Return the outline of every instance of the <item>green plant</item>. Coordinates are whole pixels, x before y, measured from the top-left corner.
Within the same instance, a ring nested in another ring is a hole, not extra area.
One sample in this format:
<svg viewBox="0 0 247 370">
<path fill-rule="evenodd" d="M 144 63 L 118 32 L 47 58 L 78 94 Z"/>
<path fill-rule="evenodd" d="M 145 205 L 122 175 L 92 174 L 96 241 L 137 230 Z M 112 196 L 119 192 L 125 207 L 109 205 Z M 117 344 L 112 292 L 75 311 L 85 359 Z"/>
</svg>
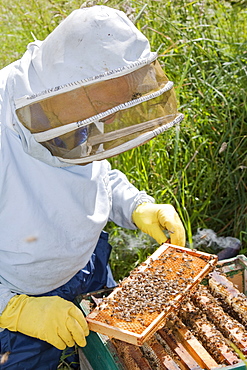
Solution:
<svg viewBox="0 0 247 370">
<path fill-rule="evenodd" d="M 135 0 L 86 1 L 83 5 L 105 4 L 125 11 L 136 25 L 149 39 L 153 50 L 158 52 L 160 61 L 169 78 L 174 82 L 180 111 L 184 113 L 185 119 L 180 125 L 142 146 L 110 159 L 112 166 L 121 169 L 139 190 L 145 190 L 160 203 L 164 202 L 171 203 L 176 207 L 186 227 L 188 246 L 193 247 L 193 236 L 199 228 L 210 228 L 220 236 L 232 236 L 240 239 L 242 243 L 241 253 L 247 254 L 247 196 L 246 192 L 247 148 L 246 142 L 247 108 L 246 87 L 247 75 L 247 33 L 246 24 L 247 20 L 246 1 L 230 1 L 202 0 L 198 1 L 176 0 L 170 1 Z M 26 45 L 36 39 L 44 39 L 67 14 L 81 6 L 81 2 L 76 0 L 23 0 L 21 4 L 15 0 L 2 0 L 0 7 L 0 22 L 1 44 L 0 66 L 2 67 L 19 58 L 26 51 Z M 156 249 L 158 244 L 138 231 L 123 230 L 112 223 L 107 226 L 113 248 L 111 264 L 116 280 L 122 279 L 132 269 Z"/>
</svg>

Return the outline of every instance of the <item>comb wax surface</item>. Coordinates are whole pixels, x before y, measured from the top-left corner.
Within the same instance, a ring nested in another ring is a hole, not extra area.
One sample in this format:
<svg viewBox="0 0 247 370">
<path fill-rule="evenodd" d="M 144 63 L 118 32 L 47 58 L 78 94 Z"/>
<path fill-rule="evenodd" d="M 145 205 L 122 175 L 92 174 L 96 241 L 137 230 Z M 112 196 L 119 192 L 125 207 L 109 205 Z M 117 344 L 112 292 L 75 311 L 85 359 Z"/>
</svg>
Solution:
<svg viewBox="0 0 247 370">
<path fill-rule="evenodd" d="M 147 260 L 131 272 L 130 275 L 121 282 L 108 297 L 104 298 L 102 302 L 87 316 L 88 325 L 90 330 L 133 344 L 140 346 L 156 332 L 164 323 L 168 314 L 176 308 L 189 291 L 197 285 L 213 268 L 217 261 L 217 256 L 165 243 L 158 248 Z"/>
</svg>

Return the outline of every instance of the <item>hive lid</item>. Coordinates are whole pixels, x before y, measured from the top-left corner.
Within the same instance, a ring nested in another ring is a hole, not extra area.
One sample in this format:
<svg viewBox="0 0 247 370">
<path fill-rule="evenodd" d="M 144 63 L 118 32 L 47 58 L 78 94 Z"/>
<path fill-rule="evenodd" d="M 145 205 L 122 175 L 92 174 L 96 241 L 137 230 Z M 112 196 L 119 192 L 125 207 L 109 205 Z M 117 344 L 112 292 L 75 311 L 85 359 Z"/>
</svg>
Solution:
<svg viewBox="0 0 247 370">
<path fill-rule="evenodd" d="M 161 246 L 143 263 L 131 272 L 109 296 L 87 316 L 88 325 L 90 330 L 130 343 L 140 346 L 156 332 L 164 323 L 168 314 L 175 309 L 187 294 L 191 290 L 209 273 L 217 262 L 217 256 L 165 243 Z"/>
</svg>

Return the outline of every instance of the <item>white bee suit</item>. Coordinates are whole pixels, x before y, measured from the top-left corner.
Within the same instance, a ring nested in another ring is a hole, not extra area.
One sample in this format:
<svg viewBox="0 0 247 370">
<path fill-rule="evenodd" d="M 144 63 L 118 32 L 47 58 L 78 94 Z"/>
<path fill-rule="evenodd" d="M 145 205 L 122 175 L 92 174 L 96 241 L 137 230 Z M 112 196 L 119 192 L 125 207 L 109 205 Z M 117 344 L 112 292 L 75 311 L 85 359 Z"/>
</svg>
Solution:
<svg viewBox="0 0 247 370">
<path fill-rule="evenodd" d="M 137 205 L 145 201 L 153 202 L 153 198 L 135 188 L 119 170 L 111 170 L 108 160 L 96 161 L 83 166 L 72 165 L 52 155 L 48 149 L 36 141 L 31 133 L 17 118 L 15 101 L 24 96 L 38 95 L 59 85 L 72 83 L 104 72 L 126 66 L 141 58 L 151 58 L 148 43 L 143 36 L 132 29 L 132 39 L 123 29 L 121 47 L 117 51 L 118 45 L 110 35 L 110 44 L 92 34 L 91 39 L 92 44 L 96 40 L 95 53 L 90 55 L 79 47 L 78 25 L 82 15 L 93 10 L 81 9 L 72 13 L 43 43 L 38 41 L 29 45 L 24 57 L 0 71 L 1 111 L 0 197 L 0 313 L 15 293 L 22 293 L 36 295 L 47 292 L 60 286 L 66 282 L 85 266 L 93 252 L 101 232 L 109 219 L 124 228 L 135 229 L 131 216 Z M 97 59 L 97 50 L 104 43 L 105 56 L 91 65 L 90 60 Z M 75 32 L 73 44 L 66 39 L 67 31 L 71 37 L 70 29 Z M 93 7 L 103 11 L 105 7 Z M 98 35 L 102 34 L 102 30 L 98 30 Z M 121 12 L 116 12 L 118 18 Z"/>
</svg>

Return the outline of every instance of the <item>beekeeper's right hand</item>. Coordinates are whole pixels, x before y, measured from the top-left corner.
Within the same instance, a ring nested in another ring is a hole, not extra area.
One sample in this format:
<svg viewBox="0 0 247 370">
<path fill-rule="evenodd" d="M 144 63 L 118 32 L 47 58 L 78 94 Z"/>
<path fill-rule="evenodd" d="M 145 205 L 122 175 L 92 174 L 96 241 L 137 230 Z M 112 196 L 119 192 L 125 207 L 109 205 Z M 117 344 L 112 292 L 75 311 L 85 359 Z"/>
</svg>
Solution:
<svg viewBox="0 0 247 370">
<path fill-rule="evenodd" d="M 66 346 L 71 347 L 76 343 L 82 347 L 86 345 L 86 341 L 85 337 L 89 334 L 87 323 L 82 312 L 72 303 L 57 296 L 35 297 L 30 297 L 26 295 L 17 295 L 12 297 L 0 317 L 0 327 L 8 329 L 11 331 L 17 331 L 29 336 L 37 338 L 47 342 L 61 350 L 65 349 Z"/>
</svg>

